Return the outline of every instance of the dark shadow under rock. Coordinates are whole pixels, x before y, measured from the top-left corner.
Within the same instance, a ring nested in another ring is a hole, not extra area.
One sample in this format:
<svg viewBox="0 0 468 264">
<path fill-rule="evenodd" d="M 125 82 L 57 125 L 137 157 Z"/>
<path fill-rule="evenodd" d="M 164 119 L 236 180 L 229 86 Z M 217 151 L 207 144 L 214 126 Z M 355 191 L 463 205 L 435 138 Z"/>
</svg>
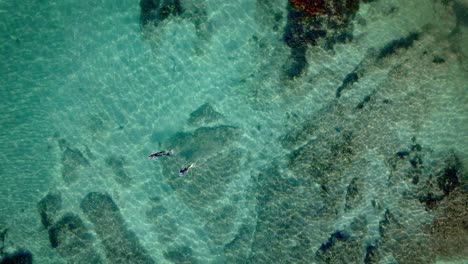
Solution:
<svg viewBox="0 0 468 264">
<path fill-rule="evenodd" d="M 0 261 L 0 264 L 32 264 L 33 262 L 33 256 L 31 252 L 27 250 L 19 250 L 15 252 L 14 253 L 5 255 Z"/>
<path fill-rule="evenodd" d="M 188 121 L 189 124 L 194 126 L 198 126 L 205 125 L 216 122 L 222 119 L 223 115 L 216 111 L 209 103 L 205 103 L 190 114 Z"/>
<path fill-rule="evenodd" d="M 41 219 L 42 224 L 46 230 L 47 229 L 57 220 L 57 218 L 58 212 L 61 210 L 62 206 L 62 201 L 61 194 L 59 193 L 48 193 L 45 197 L 38 202 L 37 206 Z"/>
<path fill-rule="evenodd" d="M 150 264 L 154 262 L 143 247 L 141 245 L 136 235 L 128 229 L 118 207 L 109 195 L 104 193 L 91 192 L 82 199 L 81 204 L 81 208 L 88 219 L 94 226 L 96 232 L 101 241 L 104 246 L 107 258 L 110 263 L 120 263 L 124 264 L 128 263 L 143 264 Z"/>
<path fill-rule="evenodd" d="M 127 173 L 124 166 L 125 166 L 125 162 L 124 157 L 116 156 L 109 156 L 105 161 L 107 165 L 111 168 L 114 173 L 115 179 L 120 185 L 126 187 L 130 186 L 132 180 L 130 176 Z"/>
<path fill-rule="evenodd" d="M 57 250 L 61 256 L 67 259 L 68 263 L 80 264 L 91 263 L 104 263 L 97 252 L 94 250 L 93 243 L 93 237 L 88 231 L 82 220 L 76 215 L 70 213 L 65 215 L 59 220 L 48 230 L 51 246 Z"/>
</svg>

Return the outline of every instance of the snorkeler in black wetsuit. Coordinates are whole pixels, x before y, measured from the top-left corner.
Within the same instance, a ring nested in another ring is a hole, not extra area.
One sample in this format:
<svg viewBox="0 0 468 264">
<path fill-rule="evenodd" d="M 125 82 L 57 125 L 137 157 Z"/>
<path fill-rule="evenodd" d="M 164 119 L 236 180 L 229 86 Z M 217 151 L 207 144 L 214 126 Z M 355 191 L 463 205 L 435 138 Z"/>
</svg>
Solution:
<svg viewBox="0 0 468 264">
<path fill-rule="evenodd" d="M 193 165 L 195 164 L 190 164 L 190 165 L 179 170 L 179 176 L 184 176 L 189 170 L 190 169 L 195 166 Z"/>
<path fill-rule="evenodd" d="M 158 159 L 159 157 L 166 156 L 170 156 L 174 153 L 173 152 L 172 150 L 168 151 L 161 151 L 153 153 L 148 156 L 149 159 Z"/>
</svg>

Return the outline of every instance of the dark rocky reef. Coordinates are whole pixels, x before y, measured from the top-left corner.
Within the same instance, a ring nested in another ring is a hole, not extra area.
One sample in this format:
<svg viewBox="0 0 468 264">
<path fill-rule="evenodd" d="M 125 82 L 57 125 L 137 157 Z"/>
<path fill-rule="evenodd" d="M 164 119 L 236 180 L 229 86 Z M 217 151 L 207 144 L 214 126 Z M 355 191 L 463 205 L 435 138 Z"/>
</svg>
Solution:
<svg viewBox="0 0 468 264">
<path fill-rule="evenodd" d="M 7 254 L 1 259 L 0 260 L 0 264 L 32 264 L 33 262 L 33 256 L 31 252 L 27 250 L 18 250 L 11 254 Z"/>
<path fill-rule="evenodd" d="M 306 53 L 308 45 L 321 45 L 328 49 L 332 49 L 335 43 L 342 43 L 352 39 L 352 34 L 347 31 L 350 22 L 359 8 L 359 0 L 350 0 L 346 1 L 338 0 L 303 1 L 297 0 L 289 0 L 288 11 L 288 18 L 283 37 L 285 42 L 291 49 L 291 58 L 288 66 L 286 64 L 286 74 L 290 79 L 300 76 L 307 66 Z"/>
<path fill-rule="evenodd" d="M 189 124 L 195 126 L 205 126 L 209 124 L 214 123 L 222 119 L 223 115 L 218 112 L 213 108 L 211 104 L 207 103 L 205 103 L 190 114 L 188 121 Z"/>
<path fill-rule="evenodd" d="M 94 226 L 96 232 L 101 241 L 104 246 L 107 258 L 110 263 L 137 263 L 145 264 L 154 263 L 154 262 L 143 247 L 142 247 L 135 234 L 127 228 L 123 218 L 118 207 L 109 195 L 104 193 L 91 192 L 82 199 L 81 204 L 81 209 L 88 219 Z"/>
</svg>

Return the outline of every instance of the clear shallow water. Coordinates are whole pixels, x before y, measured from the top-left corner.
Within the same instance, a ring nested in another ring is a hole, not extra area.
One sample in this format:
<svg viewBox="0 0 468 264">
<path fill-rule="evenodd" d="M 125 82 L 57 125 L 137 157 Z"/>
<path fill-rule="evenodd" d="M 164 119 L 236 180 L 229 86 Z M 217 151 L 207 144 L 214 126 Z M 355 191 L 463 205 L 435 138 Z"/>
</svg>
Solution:
<svg viewBox="0 0 468 264">
<path fill-rule="evenodd" d="M 466 217 L 466 195 L 467 130 L 466 29 L 464 19 L 452 14 L 468 5 L 460 0 L 448 4 L 420 0 L 408 5 L 398 1 L 362 3 L 352 23 L 353 42 L 335 44 L 332 51 L 324 49 L 322 44 L 307 48 L 307 66 L 301 75 L 291 80 L 283 73 L 290 60 L 290 50 L 283 40 L 283 28 L 287 27 L 287 2 L 245 1 L 222 4 L 212 0 L 203 4 L 184 3 L 188 10 L 204 10 L 164 20 L 153 32 L 141 31 L 139 2 L 33 3 L 28 5 L 0 2 L 1 28 L 1 148 L 0 231 L 7 229 L 2 255 L 22 249 L 31 251 L 35 263 L 86 263 L 92 255 L 95 263 L 288 263 L 350 263 L 354 262 L 381 263 L 425 263 L 448 259 L 461 262 L 466 258 L 466 232 L 459 222 Z M 169 159 L 149 160 L 145 157 L 154 150 L 174 148 L 175 156 Z M 352 71 L 359 73 L 359 80 L 336 96 L 337 89 Z M 410 46 L 394 44 L 414 32 L 422 32 Z M 193 162 L 197 165 L 185 178 L 178 177 L 177 170 Z M 208 102 L 218 114 L 196 114 L 196 109 Z M 393 42 L 392 54 L 382 59 L 379 54 Z M 188 122 L 191 113 L 198 118 L 214 122 Z M 440 57 L 444 63 L 433 62 Z"/>
</svg>

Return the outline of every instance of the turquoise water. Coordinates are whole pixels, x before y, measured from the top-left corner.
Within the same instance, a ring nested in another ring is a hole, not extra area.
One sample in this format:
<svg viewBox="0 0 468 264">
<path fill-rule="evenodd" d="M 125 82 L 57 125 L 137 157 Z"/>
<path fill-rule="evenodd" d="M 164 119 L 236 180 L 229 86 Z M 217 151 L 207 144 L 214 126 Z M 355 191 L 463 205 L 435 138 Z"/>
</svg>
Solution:
<svg viewBox="0 0 468 264">
<path fill-rule="evenodd" d="M 291 25 L 295 7 L 281 0 L 188 1 L 181 1 L 183 13 L 142 25 L 139 1 L 74 1 L 18 3 L 0 0 L 0 260 L 31 254 L 34 263 L 431 263 L 440 262 L 463 263 L 468 259 L 467 205 L 468 127 L 468 17 L 468 3 L 462 0 L 444 1 L 363 1 L 341 28 L 353 37 L 341 42 L 330 23 L 320 20 L 329 35 L 306 45 L 306 66 L 299 70 L 289 66 L 301 63 L 291 55 L 295 48 L 285 43 L 285 33 Z M 174 155 L 154 160 L 146 158 L 151 152 L 173 149 Z M 178 170 L 193 163 L 194 167 L 182 178 Z"/>
</svg>

